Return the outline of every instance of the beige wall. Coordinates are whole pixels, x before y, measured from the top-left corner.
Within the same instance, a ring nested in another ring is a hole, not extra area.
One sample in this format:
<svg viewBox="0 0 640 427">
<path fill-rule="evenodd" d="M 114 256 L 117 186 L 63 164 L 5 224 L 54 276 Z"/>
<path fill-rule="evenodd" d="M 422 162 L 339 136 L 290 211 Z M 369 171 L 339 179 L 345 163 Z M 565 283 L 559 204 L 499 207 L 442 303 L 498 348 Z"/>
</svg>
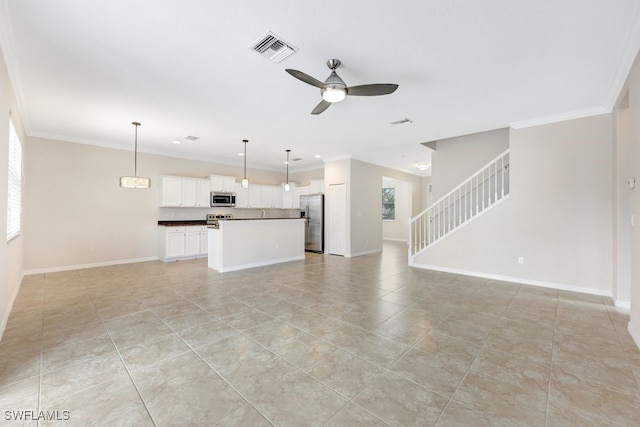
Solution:
<svg viewBox="0 0 640 427">
<path fill-rule="evenodd" d="M 383 176 L 408 183 L 409 202 L 411 207 L 411 215 L 418 213 L 421 207 L 421 177 L 353 159 L 343 159 L 325 163 L 325 186 L 342 183 L 346 183 L 347 201 L 347 235 L 346 252 L 347 256 L 357 256 L 381 251 L 383 238 L 380 202 Z M 327 196 L 325 211 L 327 212 L 331 200 Z M 326 230 L 331 229 L 327 223 Z"/>
<path fill-rule="evenodd" d="M 432 197 L 432 193 L 429 192 L 429 187 L 432 183 L 432 176 L 425 176 L 427 177 L 422 177 L 420 182 L 421 188 L 420 199 L 421 197 L 421 206 L 418 212 L 421 212 L 429 207 L 432 202 L 435 201 Z"/>
<path fill-rule="evenodd" d="M 290 172 L 290 181 L 296 182 L 298 186 L 305 186 L 309 185 L 311 180 L 315 180 L 324 179 L 324 167 L 319 167 L 321 168 L 306 171 L 296 172 Z"/>
<path fill-rule="evenodd" d="M 410 216 L 410 201 L 409 184 L 405 181 L 386 177 L 383 177 L 382 186 L 387 187 L 395 188 L 395 220 L 383 221 L 383 239 L 387 240 L 408 241 L 409 228 L 408 223 Z"/>
<path fill-rule="evenodd" d="M 636 188 L 629 192 L 631 214 L 634 219 L 634 224 L 631 228 L 630 240 L 631 252 L 630 296 L 631 302 L 631 308 L 629 330 L 640 348 L 640 59 L 637 57 L 628 79 L 629 95 L 629 123 L 630 137 L 629 156 L 631 160 L 630 174 L 637 180 Z"/>
<path fill-rule="evenodd" d="M 8 191 L 8 172 L 7 168 L 8 160 L 9 125 L 10 115 L 19 136 L 22 140 L 23 151 L 27 145 L 24 136 L 23 127 L 18 110 L 14 93 L 3 58 L 0 51 L 0 118 L 0 172 L 0 222 L 1 226 L 0 249 L 0 339 L 4 332 L 13 302 L 18 292 L 23 272 L 23 237 L 24 233 L 14 238 L 10 242 L 6 242 L 7 207 Z M 23 222 L 22 229 L 26 227 Z"/>
<path fill-rule="evenodd" d="M 436 150 L 432 152 L 432 175 L 431 182 L 433 187 L 432 198 L 433 203 L 456 187 L 474 173 L 509 147 L 509 133 L 507 128 L 490 131 L 436 141 Z"/>
<path fill-rule="evenodd" d="M 630 303 L 631 257 L 631 221 L 630 190 L 627 181 L 632 174 L 631 139 L 628 107 L 614 111 L 614 129 L 613 182 L 612 192 L 613 204 L 613 236 L 614 240 L 613 253 L 614 261 L 613 294 L 615 301 Z"/>
<path fill-rule="evenodd" d="M 125 189 L 118 186 L 119 176 L 132 174 L 133 152 L 37 138 L 28 138 L 24 162 L 26 180 L 24 191 L 24 242 L 25 252 L 24 269 L 28 272 L 67 268 L 75 266 L 150 259 L 157 257 L 157 221 L 167 208 L 159 208 L 158 175 L 172 175 L 194 177 L 205 177 L 210 174 L 241 176 L 242 168 L 140 153 L 138 157 L 138 174 L 152 178 L 152 188 L 147 190 Z M 282 181 L 282 173 L 249 169 L 247 173 L 251 183 L 277 184 Z M 214 208 L 171 209 L 175 219 L 203 219 L 208 212 L 219 211 Z"/>
<path fill-rule="evenodd" d="M 415 263 L 481 275 L 492 275 L 530 283 L 543 284 L 610 295 L 612 288 L 612 211 L 611 207 L 612 169 L 612 116 L 608 114 L 581 119 L 511 131 L 511 196 L 508 200 L 432 247 L 416 259 Z M 520 256 L 524 257 L 524 264 L 517 263 Z"/>
</svg>

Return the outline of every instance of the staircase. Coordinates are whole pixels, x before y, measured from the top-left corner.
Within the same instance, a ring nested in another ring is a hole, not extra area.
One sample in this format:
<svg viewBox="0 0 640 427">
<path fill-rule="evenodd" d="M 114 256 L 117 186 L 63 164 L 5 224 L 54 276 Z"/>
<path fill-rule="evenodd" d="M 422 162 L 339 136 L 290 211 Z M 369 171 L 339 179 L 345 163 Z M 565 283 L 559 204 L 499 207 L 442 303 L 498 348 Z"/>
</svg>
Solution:
<svg viewBox="0 0 640 427">
<path fill-rule="evenodd" d="M 432 204 L 422 212 L 410 220 L 409 235 L 409 255 L 410 265 L 414 264 L 413 259 L 427 248 L 443 239 L 469 222 L 508 198 L 510 189 L 509 182 L 509 150 L 506 150 L 488 163 L 455 188 Z"/>
</svg>

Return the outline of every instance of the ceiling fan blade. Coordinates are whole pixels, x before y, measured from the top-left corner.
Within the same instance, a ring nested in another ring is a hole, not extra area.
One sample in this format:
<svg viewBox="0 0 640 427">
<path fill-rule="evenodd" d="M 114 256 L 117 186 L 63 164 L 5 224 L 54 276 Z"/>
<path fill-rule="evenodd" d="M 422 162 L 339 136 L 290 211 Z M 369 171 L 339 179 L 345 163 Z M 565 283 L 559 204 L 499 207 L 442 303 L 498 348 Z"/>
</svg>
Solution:
<svg viewBox="0 0 640 427">
<path fill-rule="evenodd" d="M 325 84 L 322 82 L 314 78 L 303 72 L 297 70 L 291 69 L 284 70 L 294 77 L 306 83 L 319 88 L 324 88 Z"/>
<path fill-rule="evenodd" d="M 347 95 L 364 96 L 373 96 L 391 94 L 398 88 L 398 84 L 370 84 L 366 85 L 362 85 L 349 87 L 347 89 Z"/>
<path fill-rule="evenodd" d="M 331 103 L 324 100 L 323 100 L 312 110 L 311 114 L 316 115 L 317 115 L 325 111 L 331 104 Z"/>
</svg>

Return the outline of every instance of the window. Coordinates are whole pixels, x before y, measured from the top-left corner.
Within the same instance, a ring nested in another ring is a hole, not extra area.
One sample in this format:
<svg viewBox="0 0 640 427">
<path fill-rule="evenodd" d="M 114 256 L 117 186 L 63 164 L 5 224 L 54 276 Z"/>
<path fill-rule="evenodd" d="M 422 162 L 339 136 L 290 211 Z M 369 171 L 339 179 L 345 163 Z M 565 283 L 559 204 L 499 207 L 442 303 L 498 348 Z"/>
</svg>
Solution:
<svg viewBox="0 0 640 427">
<path fill-rule="evenodd" d="M 382 188 L 382 220 L 395 220 L 395 188 Z"/>
<path fill-rule="evenodd" d="M 19 235 L 21 228 L 21 200 L 22 178 L 22 150 L 21 143 L 16 132 L 12 121 L 10 119 L 9 149 L 8 164 L 8 192 L 7 215 L 7 241 Z"/>
</svg>

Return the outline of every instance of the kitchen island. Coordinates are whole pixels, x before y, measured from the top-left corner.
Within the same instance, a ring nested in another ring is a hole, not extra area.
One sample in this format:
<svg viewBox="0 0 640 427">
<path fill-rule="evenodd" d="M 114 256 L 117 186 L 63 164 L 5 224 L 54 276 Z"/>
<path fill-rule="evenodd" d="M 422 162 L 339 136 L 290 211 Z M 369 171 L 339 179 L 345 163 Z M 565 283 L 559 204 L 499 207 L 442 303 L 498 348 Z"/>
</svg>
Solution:
<svg viewBox="0 0 640 427">
<path fill-rule="evenodd" d="M 221 272 L 226 272 L 291 261 L 305 259 L 305 219 L 296 218 L 259 219 L 240 219 L 220 220 L 217 228 L 210 227 L 208 233 L 208 267 Z"/>
</svg>

